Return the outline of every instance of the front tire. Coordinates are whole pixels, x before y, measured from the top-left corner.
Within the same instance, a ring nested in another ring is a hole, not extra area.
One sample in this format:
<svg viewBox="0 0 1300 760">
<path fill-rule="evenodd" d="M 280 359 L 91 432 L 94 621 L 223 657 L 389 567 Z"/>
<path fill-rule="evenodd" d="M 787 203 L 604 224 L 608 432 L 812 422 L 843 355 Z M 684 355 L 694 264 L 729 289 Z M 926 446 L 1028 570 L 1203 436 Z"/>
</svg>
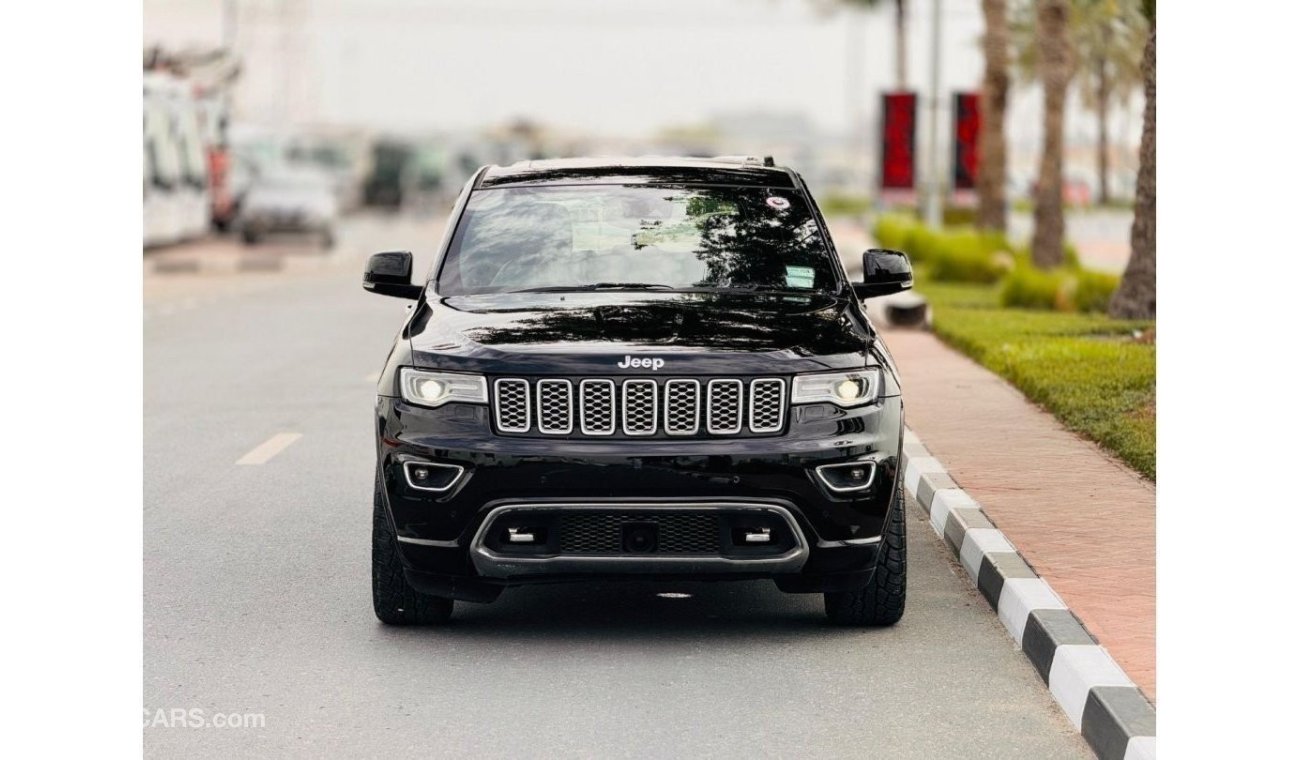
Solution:
<svg viewBox="0 0 1300 760">
<path fill-rule="evenodd" d="M 906 525 L 905 502 L 900 481 L 881 542 L 875 570 L 868 585 L 858 590 L 841 592 L 826 592 L 824 598 L 826 615 L 833 624 L 844 626 L 871 626 L 876 627 L 891 626 L 900 620 L 905 609 L 907 564 L 906 553 Z"/>
<path fill-rule="evenodd" d="M 403 626 L 444 624 L 451 618 L 454 600 L 423 594 L 412 588 L 406 579 L 398 552 L 396 538 L 384 507 L 380 480 L 377 472 L 375 488 L 372 533 L 372 594 L 374 611 L 378 619 L 385 624 Z"/>
</svg>

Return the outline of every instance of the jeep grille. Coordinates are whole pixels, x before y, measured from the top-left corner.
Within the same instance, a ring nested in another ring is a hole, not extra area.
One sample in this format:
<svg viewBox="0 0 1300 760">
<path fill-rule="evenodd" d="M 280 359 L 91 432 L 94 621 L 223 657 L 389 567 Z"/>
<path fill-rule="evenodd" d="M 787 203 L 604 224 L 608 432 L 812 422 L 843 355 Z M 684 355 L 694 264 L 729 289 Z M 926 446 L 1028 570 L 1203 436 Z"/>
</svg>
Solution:
<svg viewBox="0 0 1300 760">
<path fill-rule="evenodd" d="M 650 378 L 589 378 L 578 380 L 551 378 L 498 378 L 493 383 L 493 416 L 499 433 L 556 436 L 692 437 L 779 434 L 785 426 L 787 401 L 786 382 L 783 378 L 736 379 Z"/>
</svg>

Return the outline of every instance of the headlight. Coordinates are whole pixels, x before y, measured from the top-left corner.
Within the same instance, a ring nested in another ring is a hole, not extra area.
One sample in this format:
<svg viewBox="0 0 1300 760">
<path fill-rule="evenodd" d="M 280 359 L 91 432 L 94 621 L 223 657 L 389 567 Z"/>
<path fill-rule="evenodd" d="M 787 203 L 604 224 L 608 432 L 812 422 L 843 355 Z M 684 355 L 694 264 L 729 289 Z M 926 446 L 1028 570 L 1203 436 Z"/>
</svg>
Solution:
<svg viewBox="0 0 1300 760">
<path fill-rule="evenodd" d="M 804 403 L 829 402 L 842 407 L 852 407 L 874 402 L 879 395 L 881 383 L 881 372 L 879 368 L 868 368 L 863 370 L 848 372 L 824 373 L 794 376 L 792 393 L 792 404 Z"/>
<path fill-rule="evenodd" d="M 487 385 L 485 377 L 477 375 L 426 371 L 403 367 L 400 371 L 400 387 L 402 398 L 409 403 L 430 407 L 435 407 L 450 402 L 487 403 Z"/>
</svg>

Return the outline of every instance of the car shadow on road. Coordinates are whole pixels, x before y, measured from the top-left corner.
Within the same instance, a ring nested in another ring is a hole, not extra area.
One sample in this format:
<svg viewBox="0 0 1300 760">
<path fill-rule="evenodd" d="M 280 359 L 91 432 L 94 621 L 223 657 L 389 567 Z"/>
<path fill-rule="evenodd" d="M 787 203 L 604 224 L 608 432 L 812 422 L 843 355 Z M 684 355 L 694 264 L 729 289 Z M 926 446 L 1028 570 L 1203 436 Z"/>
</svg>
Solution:
<svg viewBox="0 0 1300 760">
<path fill-rule="evenodd" d="M 617 581 L 568 583 L 510 588 L 495 602 L 487 605 L 458 603 L 454 617 L 447 626 L 432 628 L 381 628 L 386 638 L 437 641 L 464 638 L 522 643 L 561 639 L 568 641 L 644 641 L 690 643 L 706 640 L 793 637 L 861 636 L 865 629 L 848 629 L 830 625 L 824 618 L 821 594 L 784 594 L 769 581 L 703 582 L 679 582 Z"/>
</svg>

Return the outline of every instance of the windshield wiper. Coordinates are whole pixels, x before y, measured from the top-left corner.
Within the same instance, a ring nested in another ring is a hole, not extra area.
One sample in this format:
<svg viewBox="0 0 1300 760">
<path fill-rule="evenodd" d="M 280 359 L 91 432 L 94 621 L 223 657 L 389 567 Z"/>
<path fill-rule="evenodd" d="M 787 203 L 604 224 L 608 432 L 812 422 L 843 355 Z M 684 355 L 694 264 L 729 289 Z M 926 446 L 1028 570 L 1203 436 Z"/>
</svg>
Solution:
<svg viewBox="0 0 1300 760">
<path fill-rule="evenodd" d="M 815 294 L 830 295 L 828 291 L 821 289 L 796 289 L 754 284 L 704 287 L 681 289 L 685 292 L 716 293 L 737 294 L 736 293 L 809 296 Z"/>
<path fill-rule="evenodd" d="M 549 286 L 523 289 L 509 292 L 516 293 L 572 292 L 607 290 L 675 290 L 672 286 L 654 283 L 616 282 L 603 282 L 594 284 L 559 286 Z"/>
<path fill-rule="evenodd" d="M 756 294 L 786 296 L 835 295 L 823 289 L 798 289 L 759 284 L 745 284 L 722 286 L 685 287 L 679 288 L 663 284 L 628 282 L 603 282 L 591 284 L 558 286 L 548 286 L 508 291 L 514 293 L 586 292 L 609 290 L 644 290 L 667 291 L 688 293 Z"/>
</svg>

